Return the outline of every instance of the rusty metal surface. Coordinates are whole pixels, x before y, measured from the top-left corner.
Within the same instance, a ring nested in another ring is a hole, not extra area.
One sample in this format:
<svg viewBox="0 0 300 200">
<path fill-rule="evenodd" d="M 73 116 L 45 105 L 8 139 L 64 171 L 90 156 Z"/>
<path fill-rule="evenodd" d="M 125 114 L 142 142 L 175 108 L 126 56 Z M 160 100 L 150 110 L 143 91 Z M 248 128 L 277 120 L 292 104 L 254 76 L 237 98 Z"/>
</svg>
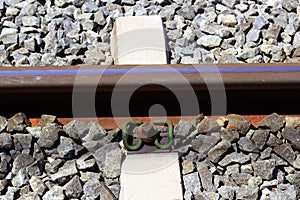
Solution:
<svg viewBox="0 0 300 200">
<path fill-rule="evenodd" d="M 129 113 L 133 116 L 147 116 L 149 108 L 154 104 L 160 104 L 164 106 L 170 116 L 177 116 L 181 115 L 176 98 L 172 92 L 163 85 L 170 85 L 183 96 L 185 95 L 186 84 L 176 78 L 176 74 L 180 73 L 193 88 L 197 97 L 201 111 L 206 115 L 211 115 L 211 101 L 210 94 L 212 90 L 218 91 L 220 86 L 225 86 L 227 105 L 227 113 L 236 113 L 247 115 L 257 115 L 275 112 L 279 114 L 300 114 L 300 109 L 298 105 L 300 101 L 300 64 L 283 64 L 234 64 L 212 65 L 149 65 L 139 66 L 133 65 L 129 66 L 79 66 L 57 67 L 22 67 L 14 68 L 0 67 L 0 115 L 10 115 L 22 111 L 33 117 L 38 117 L 45 113 L 56 115 L 66 118 L 73 118 L 72 105 L 74 84 L 77 91 L 81 96 L 94 95 L 96 104 L 95 109 L 98 117 L 107 117 L 112 116 L 111 109 L 111 101 L 112 91 L 121 78 L 126 75 L 126 81 L 122 82 L 118 88 L 120 92 L 125 94 L 132 92 L 132 88 L 139 87 L 131 99 L 132 109 Z M 191 108 L 183 115 L 198 115 Z M 81 117 L 90 117 L 90 113 L 83 113 Z M 210 89 L 207 88 L 207 81 L 209 81 Z M 222 115 L 226 113 L 214 113 Z M 99 81 L 100 74 L 103 75 Z M 148 84 L 153 82 L 157 84 Z"/>
<path fill-rule="evenodd" d="M 101 117 L 99 118 L 60 118 L 56 119 L 62 124 L 65 125 L 71 121 L 74 120 L 87 121 L 85 122 L 92 121 L 97 121 L 103 128 L 107 130 L 111 130 L 116 128 L 120 128 L 116 122 L 116 120 L 119 122 L 123 123 L 128 120 L 132 119 L 141 121 L 149 123 L 152 120 L 157 120 L 161 118 L 159 117 L 151 117 L 153 118 L 147 117 L 135 117 L 131 118 L 127 117 L 115 117 L 117 118 L 109 117 Z M 252 124 L 252 125 L 256 127 L 259 122 L 268 115 L 244 115 L 244 117 L 250 120 Z M 195 116 L 170 116 L 166 119 L 168 119 L 173 122 L 173 124 L 175 127 L 178 123 L 180 119 L 191 121 L 195 119 Z M 32 123 L 32 126 L 39 126 L 40 120 L 39 118 L 30 118 L 30 122 Z M 220 117 L 224 117 L 222 116 L 208 116 L 211 118 L 215 120 L 216 120 Z M 285 118 L 286 116 L 293 117 L 300 117 L 300 114 L 296 115 L 283 115 Z"/>
</svg>

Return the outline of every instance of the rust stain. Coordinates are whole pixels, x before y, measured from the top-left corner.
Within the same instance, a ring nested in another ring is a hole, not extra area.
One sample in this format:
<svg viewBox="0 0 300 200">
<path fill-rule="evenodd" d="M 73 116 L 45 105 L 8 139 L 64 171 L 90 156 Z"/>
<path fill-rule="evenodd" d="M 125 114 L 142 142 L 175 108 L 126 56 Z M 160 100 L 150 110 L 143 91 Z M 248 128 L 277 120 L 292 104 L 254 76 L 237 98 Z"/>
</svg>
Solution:
<svg viewBox="0 0 300 200">
<path fill-rule="evenodd" d="M 122 125 L 125 121 L 130 120 L 137 120 L 148 123 L 151 122 L 151 119 L 154 120 L 161 119 L 161 117 L 152 117 L 154 118 L 144 117 L 131 117 L 133 118 L 127 117 L 114 117 L 116 118 L 110 117 L 101 117 L 99 118 L 58 118 L 58 122 L 59 122 L 64 125 L 68 123 L 73 120 L 88 121 L 96 121 L 100 123 L 103 128 L 107 130 L 111 130 L 117 128 L 121 128 L 120 125 Z M 242 117 L 244 117 L 249 120 L 250 120 L 253 126 L 256 127 L 261 120 L 267 116 L 268 115 L 242 115 Z M 174 126 L 178 124 L 178 123 L 181 119 L 189 121 L 195 120 L 196 116 L 170 116 L 166 118 L 172 121 Z M 32 126 L 39 126 L 40 119 L 38 118 L 30 118 L 30 122 L 32 123 Z M 214 120 L 218 120 L 217 119 L 222 116 L 208 116 Z M 300 114 L 298 115 L 281 115 L 285 117 L 288 116 L 292 117 L 293 116 L 300 116 Z M 228 128 L 234 128 L 229 125 L 228 124 Z"/>
</svg>

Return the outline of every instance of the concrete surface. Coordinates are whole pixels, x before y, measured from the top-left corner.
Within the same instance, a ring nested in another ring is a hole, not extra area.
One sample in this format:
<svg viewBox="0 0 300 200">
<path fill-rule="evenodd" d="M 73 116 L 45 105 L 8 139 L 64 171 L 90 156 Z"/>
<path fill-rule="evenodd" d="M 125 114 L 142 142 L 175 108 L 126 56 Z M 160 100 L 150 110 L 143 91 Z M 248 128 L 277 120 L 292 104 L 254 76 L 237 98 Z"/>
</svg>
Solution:
<svg viewBox="0 0 300 200">
<path fill-rule="evenodd" d="M 166 45 L 164 32 L 161 18 L 158 16 L 132 16 L 128 17 L 120 17 L 116 19 L 113 30 L 111 40 L 111 49 L 114 60 L 114 65 L 139 64 L 167 64 Z"/>
<path fill-rule="evenodd" d="M 121 175 L 120 179 L 121 185 L 120 199 L 123 200 L 179 200 L 183 199 L 182 192 L 181 180 L 179 164 L 178 157 L 177 153 L 150 153 L 146 154 L 139 154 L 127 155 L 122 165 Z"/>
</svg>

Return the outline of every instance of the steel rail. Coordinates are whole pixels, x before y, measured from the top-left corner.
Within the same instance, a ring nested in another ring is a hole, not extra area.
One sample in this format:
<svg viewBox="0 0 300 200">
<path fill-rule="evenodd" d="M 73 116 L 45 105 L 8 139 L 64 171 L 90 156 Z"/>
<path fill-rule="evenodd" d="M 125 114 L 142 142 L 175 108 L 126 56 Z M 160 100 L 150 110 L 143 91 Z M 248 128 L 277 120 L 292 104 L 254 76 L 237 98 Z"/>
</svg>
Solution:
<svg viewBox="0 0 300 200">
<path fill-rule="evenodd" d="M 110 102 L 112 92 L 118 82 L 119 91 L 125 93 L 132 92 L 132 88 L 139 88 L 133 95 L 131 101 L 134 108 L 131 113 L 134 116 L 147 116 L 149 107 L 157 102 L 167 107 L 168 115 L 181 116 L 174 94 L 163 85 L 171 85 L 174 90 L 181 92 L 184 96 L 187 82 L 192 86 L 197 96 L 201 110 L 206 116 L 211 114 L 210 90 L 218 91 L 224 85 L 227 99 L 227 113 L 252 114 L 267 114 L 275 111 L 281 114 L 300 114 L 299 104 L 300 100 L 300 64 L 219 64 L 217 65 L 146 65 L 140 66 L 136 65 L 120 66 L 78 66 L 56 67 L 16 67 L 12 68 L 0 67 L 0 115 L 12 114 L 16 112 L 22 111 L 34 117 L 38 117 L 44 113 L 57 115 L 72 118 L 72 95 L 75 84 L 76 91 L 83 95 L 95 93 L 97 117 L 111 117 Z M 198 114 L 191 110 L 187 114 L 191 116 Z M 126 75 L 126 80 L 121 83 L 120 79 Z M 89 117 L 87 113 L 81 117 Z M 177 76 L 184 77 L 184 81 Z M 209 91 L 207 85 L 209 83 Z"/>
</svg>

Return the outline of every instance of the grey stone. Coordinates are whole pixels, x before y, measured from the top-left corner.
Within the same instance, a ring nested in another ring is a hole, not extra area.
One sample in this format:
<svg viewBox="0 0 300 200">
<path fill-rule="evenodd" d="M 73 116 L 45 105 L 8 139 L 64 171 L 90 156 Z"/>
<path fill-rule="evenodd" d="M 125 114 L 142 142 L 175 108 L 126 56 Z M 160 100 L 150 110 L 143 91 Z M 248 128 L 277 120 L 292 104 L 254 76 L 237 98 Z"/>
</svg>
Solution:
<svg viewBox="0 0 300 200">
<path fill-rule="evenodd" d="M 249 161 L 250 161 L 250 157 L 247 155 L 243 155 L 245 154 L 239 153 L 233 152 L 233 153 L 226 155 L 218 164 L 224 167 L 225 166 L 227 166 L 233 163 L 243 164 Z"/>
<path fill-rule="evenodd" d="M 258 55 L 252 58 L 247 59 L 246 62 L 249 63 L 263 63 L 263 57 L 260 55 Z"/>
<path fill-rule="evenodd" d="M 11 135 L 8 133 L 1 133 L 0 136 L 0 149 L 11 149 L 12 147 L 12 143 L 13 145 Z"/>
<path fill-rule="evenodd" d="M 263 190 L 265 188 L 269 188 L 276 187 L 278 184 L 278 180 L 274 179 L 275 180 L 267 181 L 263 181 L 263 182 L 260 186 L 260 190 Z"/>
<path fill-rule="evenodd" d="M 241 137 L 238 142 L 238 145 L 241 150 L 247 152 L 259 153 L 259 151 L 254 145 L 249 138 L 245 137 Z"/>
<path fill-rule="evenodd" d="M 261 34 L 260 30 L 252 29 L 248 32 L 248 33 L 246 37 L 246 41 L 249 42 L 258 42 L 258 41 L 260 37 L 260 32 Z"/>
<path fill-rule="evenodd" d="M 56 122 L 56 116 L 52 115 L 48 115 L 44 114 L 41 116 L 40 123 L 41 127 L 44 127 L 51 124 Z"/>
<path fill-rule="evenodd" d="M 3 44 L 13 44 L 17 43 L 18 39 L 18 30 L 14 28 L 3 28 L 0 35 L 0 40 L 1 40 Z"/>
<path fill-rule="evenodd" d="M 17 173 L 15 177 L 12 180 L 12 185 L 15 187 L 19 188 L 28 183 L 29 179 L 29 177 L 27 173 L 25 168 L 21 168 Z"/>
<path fill-rule="evenodd" d="M 35 51 L 37 47 L 37 44 L 35 39 L 33 38 L 31 38 L 27 40 L 24 40 L 24 47 L 30 51 Z"/>
<path fill-rule="evenodd" d="M 75 143 L 74 142 L 71 138 L 66 138 L 68 137 L 61 136 L 60 139 L 60 143 L 58 147 L 57 148 L 58 154 L 63 158 L 72 158 L 74 155 L 74 150 L 75 152 L 74 147 Z"/>
<path fill-rule="evenodd" d="M 223 140 L 220 142 L 212 148 L 210 150 L 208 153 L 208 158 L 211 162 L 216 163 L 220 160 L 222 156 L 226 153 L 231 146 L 231 143 L 230 142 L 226 140 Z"/>
<path fill-rule="evenodd" d="M 300 154 L 296 155 L 296 158 L 293 164 L 293 167 L 296 169 L 300 169 L 300 155 L 298 155 Z"/>
<path fill-rule="evenodd" d="M 244 31 L 241 30 L 239 31 L 235 34 L 235 38 L 236 42 L 234 45 L 236 48 L 242 48 L 244 45 L 246 41 L 246 36 L 244 32 Z"/>
<path fill-rule="evenodd" d="M 53 54 L 49 53 L 46 53 L 42 55 L 42 57 L 41 61 L 42 65 L 48 66 L 49 65 L 53 65 L 56 60 L 55 56 Z"/>
<path fill-rule="evenodd" d="M 97 11 L 99 9 L 96 3 L 94 2 L 85 2 L 82 6 L 82 11 L 85 13 L 91 13 Z"/>
<path fill-rule="evenodd" d="M 123 4 L 130 5 L 134 5 L 135 3 L 135 1 L 133 0 L 123 0 L 121 1 Z"/>
<path fill-rule="evenodd" d="M 91 179 L 100 179 L 101 175 L 101 173 L 89 172 L 90 171 L 84 172 L 80 171 L 80 180 L 85 183 L 86 182 Z"/>
<path fill-rule="evenodd" d="M 184 64 L 199 64 L 199 60 L 197 58 L 193 58 L 190 56 L 185 56 L 181 58 L 181 62 L 179 63 Z"/>
<path fill-rule="evenodd" d="M 197 40 L 197 44 L 205 47 L 211 48 L 215 47 L 220 46 L 222 39 L 220 37 L 212 35 L 206 35 L 202 37 Z"/>
<path fill-rule="evenodd" d="M 63 164 L 63 160 L 61 159 L 56 159 L 50 162 L 47 162 L 45 165 L 45 171 L 50 174 L 51 173 L 56 173 L 59 167 L 61 167 Z"/>
<path fill-rule="evenodd" d="M 92 153 L 86 153 L 76 160 L 76 164 L 78 169 L 81 170 L 85 170 L 93 167 L 95 164 L 96 163 L 93 157 Z"/>
<path fill-rule="evenodd" d="M 280 36 L 281 28 L 277 26 L 275 26 L 274 24 L 271 26 L 266 30 L 262 30 L 262 34 L 263 38 L 265 38 L 269 40 L 271 39 L 278 40 L 279 34 Z"/>
<path fill-rule="evenodd" d="M 197 126 L 196 128 L 199 133 L 207 133 L 220 130 L 220 128 L 221 128 L 219 124 L 213 120 L 207 117 L 204 117 L 204 119 L 200 121 L 200 122 Z"/>
<path fill-rule="evenodd" d="M 173 5 L 167 5 L 169 6 L 164 6 L 159 13 L 160 17 L 163 19 L 170 20 L 174 17 L 175 9 Z"/>
<path fill-rule="evenodd" d="M 246 134 L 249 129 L 251 125 L 251 122 L 247 119 L 244 117 L 240 115 L 235 114 L 231 114 L 227 116 L 227 117 L 229 121 L 228 122 L 227 128 L 232 129 L 238 130 L 239 131 L 244 134 Z"/>
<path fill-rule="evenodd" d="M 106 20 L 104 14 L 102 13 L 104 12 L 100 10 L 95 13 L 94 14 L 94 22 L 100 25 L 105 25 L 106 24 Z"/>
<path fill-rule="evenodd" d="M 104 61 L 105 61 L 105 56 L 99 48 L 94 46 L 90 46 L 86 52 L 85 53 L 86 58 L 84 59 L 85 63 L 90 64 L 99 64 Z"/>
<path fill-rule="evenodd" d="M 300 174 L 298 171 L 297 173 L 296 171 L 295 176 L 292 181 L 292 185 L 294 185 L 297 192 L 297 197 L 299 197 L 300 191 Z"/>
<path fill-rule="evenodd" d="M 256 17 L 253 23 L 253 27 L 258 30 L 262 29 L 263 28 L 269 24 L 269 21 L 265 18 L 262 16 L 260 15 Z"/>
<path fill-rule="evenodd" d="M 268 128 L 274 133 L 280 130 L 283 126 L 285 122 L 285 118 L 275 113 L 272 114 L 266 117 L 260 122 L 259 121 L 258 127 L 264 128 Z"/>
<path fill-rule="evenodd" d="M 47 187 L 41 179 L 35 176 L 32 176 L 29 181 L 30 186 L 32 190 L 33 191 L 39 195 L 42 196 L 45 192 L 47 189 Z"/>
<path fill-rule="evenodd" d="M 296 192 L 295 187 L 294 185 L 284 184 L 280 184 L 276 190 L 274 191 L 276 192 L 271 192 L 269 196 L 270 198 L 270 200 L 278 200 L 282 199 L 287 200 L 291 200 L 296 199 Z"/>
<path fill-rule="evenodd" d="M 260 176 L 256 176 L 254 177 L 250 177 L 248 181 L 248 185 L 253 186 L 260 186 L 262 183 L 262 178 Z"/>
<path fill-rule="evenodd" d="M 107 187 L 104 183 L 100 182 L 101 187 L 100 188 L 100 195 L 101 199 L 106 200 L 112 200 L 116 199 L 115 195 L 113 193 L 108 186 Z"/>
<path fill-rule="evenodd" d="M 192 144 L 192 148 L 201 154 L 205 154 L 214 146 L 220 141 L 220 138 L 214 136 L 204 135 L 199 135 L 193 140 L 191 144 Z"/>
<path fill-rule="evenodd" d="M 275 18 L 274 23 L 275 25 L 281 27 L 281 28 L 285 28 L 285 27 L 288 23 L 287 24 L 288 20 L 288 17 L 286 12 L 280 12 L 278 16 Z"/>
<path fill-rule="evenodd" d="M 44 164 L 42 160 L 40 160 L 33 162 L 33 163 L 26 167 L 26 171 L 28 172 L 29 176 L 40 176 L 42 173 L 43 167 L 44 169 Z"/>
<path fill-rule="evenodd" d="M 30 150 L 31 148 L 32 138 L 31 134 L 24 134 L 20 133 L 20 134 L 18 133 L 13 135 L 14 145 L 15 150 L 19 151 L 26 150 Z"/>
<path fill-rule="evenodd" d="M 195 195 L 196 194 L 202 193 L 201 192 L 201 183 L 199 179 L 198 172 L 193 172 L 195 173 L 188 174 L 183 176 L 183 179 L 184 187 L 186 191 L 186 193 L 189 192 Z"/>
<path fill-rule="evenodd" d="M 299 150 L 300 150 L 300 135 L 299 131 L 292 127 L 290 127 L 286 126 L 283 130 L 282 133 L 283 137 L 289 141 L 293 147 Z"/>
<path fill-rule="evenodd" d="M 218 192 L 221 196 L 222 198 L 232 200 L 235 198 L 235 188 L 234 188 L 231 186 L 220 186 L 222 187 L 218 188 Z"/>
<path fill-rule="evenodd" d="M 237 2 L 236 0 L 221 0 L 221 3 L 226 6 L 230 8 L 234 8 L 234 5 L 238 3 Z"/>
<path fill-rule="evenodd" d="M 244 12 L 248 10 L 248 5 L 243 3 L 239 4 L 237 4 L 236 3 L 235 8 L 241 11 L 242 12 Z"/>
<path fill-rule="evenodd" d="M 267 147 L 264 151 L 259 154 L 261 154 L 260 158 L 264 160 L 265 159 L 271 158 L 270 157 L 272 150 L 272 148 L 268 147 Z"/>
<path fill-rule="evenodd" d="M 95 152 L 94 157 L 97 163 L 99 168 L 103 173 L 104 176 L 108 178 L 115 178 L 119 176 L 120 176 L 121 168 L 121 163 L 123 155 L 121 150 L 118 144 L 116 143 L 109 143 L 111 144 L 107 144 L 100 148 Z"/>
<path fill-rule="evenodd" d="M 77 176 L 75 176 L 66 184 L 65 184 L 63 188 L 64 188 L 66 196 L 70 198 L 79 198 L 83 190 L 79 177 L 79 176 L 75 175 Z"/>
<path fill-rule="evenodd" d="M 54 124 L 49 124 L 49 125 L 42 128 L 42 132 L 40 137 L 37 142 L 38 145 L 43 148 L 48 148 L 52 147 L 56 143 L 59 138 L 59 133 L 61 130 L 59 126 L 60 125 Z"/>
<path fill-rule="evenodd" d="M 231 28 L 225 27 L 220 27 L 219 29 L 215 31 L 215 35 L 216 35 L 222 38 L 228 38 L 232 37 L 233 34 L 231 33 L 233 32 Z M 224 39 L 222 43 L 222 46 L 225 41 Z"/>
<path fill-rule="evenodd" d="M 84 196 L 89 199 L 95 199 L 100 195 L 101 191 L 101 185 L 100 181 L 94 178 L 89 179 L 85 184 L 84 183 L 83 190 Z"/>
<path fill-rule="evenodd" d="M 26 129 L 29 133 L 30 134 L 35 138 L 40 138 L 42 132 L 41 131 L 41 127 L 37 126 L 33 127 L 26 127 Z"/>
<path fill-rule="evenodd" d="M 224 129 L 222 130 L 221 131 L 221 136 L 222 140 L 227 140 L 231 142 L 237 142 L 239 138 L 239 132 L 235 130 L 231 129 Z"/>
<path fill-rule="evenodd" d="M 40 200 L 40 199 L 39 195 L 33 192 L 27 192 L 29 193 L 22 194 L 20 198 L 17 199 L 20 200 L 29 200 L 27 199 L 34 200 Z"/>
<path fill-rule="evenodd" d="M 34 162 L 34 158 L 30 155 L 26 154 L 21 154 L 19 155 L 14 159 L 12 168 L 11 172 L 14 174 L 17 174 L 19 170 L 26 167 L 32 163 Z"/>
<path fill-rule="evenodd" d="M 241 165 L 241 172 L 244 173 L 252 174 L 253 173 L 253 169 L 252 164 L 244 164 L 246 165 Z"/>
<path fill-rule="evenodd" d="M 115 198 L 119 199 L 119 195 L 121 188 L 122 187 L 118 184 L 112 184 L 114 185 L 109 185 L 108 187 L 115 197 Z"/>
<path fill-rule="evenodd" d="M 298 4 L 297 0 L 292 0 L 288 2 L 282 2 L 282 7 L 286 9 L 286 10 L 290 12 L 298 7 L 296 6 L 299 6 L 299 2 Z"/>
<path fill-rule="evenodd" d="M 235 15 L 231 14 L 226 14 L 228 15 L 224 15 L 222 18 L 222 24 L 226 26 L 229 26 L 234 27 L 237 23 L 237 21 Z"/>
<path fill-rule="evenodd" d="M 81 139 L 83 142 L 82 144 L 88 151 L 93 152 L 100 148 L 101 147 L 109 143 L 109 139 L 110 138 L 106 137 L 106 132 L 98 123 L 94 122 L 89 122 L 87 125 L 88 131 L 86 131 L 84 137 L 82 134 Z"/>
<path fill-rule="evenodd" d="M 8 53 L 4 47 L 4 45 L 0 45 L 0 62 L 4 64 L 6 61 L 7 63 Z M 3 128 L 1 127 L 5 124 L 2 124 L 6 121 L 0 121 L 1 122 L 1 126 L 0 128 Z M 3 118 L 0 119 L 3 120 Z M 4 129 L 6 127 L 5 125 Z"/>
<path fill-rule="evenodd" d="M 181 163 L 182 167 L 182 173 L 183 175 L 188 174 L 194 171 L 195 166 L 194 165 L 192 161 L 188 159 L 186 159 Z"/>
<path fill-rule="evenodd" d="M 77 174 L 78 170 L 77 172 L 76 164 L 76 160 L 68 160 L 70 161 L 66 161 L 62 167 L 60 167 L 57 173 L 51 175 L 51 180 L 56 181 L 58 179 L 72 175 Z"/>
<path fill-rule="evenodd" d="M 64 200 L 65 198 L 64 192 L 63 191 L 63 187 L 55 185 L 50 189 L 50 190 L 46 192 L 42 198 L 44 200 Z"/>
<path fill-rule="evenodd" d="M 285 160 L 273 153 L 271 153 L 271 158 L 275 160 L 276 162 L 276 166 L 288 166 L 288 164 Z"/>
<path fill-rule="evenodd" d="M 268 130 L 256 130 L 251 138 L 251 141 L 254 142 L 255 147 L 259 149 L 260 150 L 262 150 L 267 142 L 270 134 Z"/>
<path fill-rule="evenodd" d="M 193 7 L 194 6 L 188 5 L 183 7 L 177 11 L 175 12 L 179 15 L 185 18 L 185 19 L 192 20 L 195 16 L 195 12 Z"/>
<path fill-rule="evenodd" d="M 77 140 L 84 136 L 87 132 L 88 130 L 87 123 L 85 122 L 74 120 L 73 120 L 63 127 L 64 130 L 67 134 L 70 137 Z"/>
<path fill-rule="evenodd" d="M 212 174 L 208 168 L 209 167 L 199 167 L 198 170 L 202 186 L 205 191 L 210 192 L 216 191 L 216 189 L 214 185 L 213 184 L 213 178 Z"/>
<path fill-rule="evenodd" d="M 23 26 L 27 26 L 31 27 L 32 26 L 39 27 L 40 23 L 40 19 L 38 17 L 34 16 L 23 16 L 22 18 L 22 22 Z"/>
<path fill-rule="evenodd" d="M 231 178 L 232 178 L 235 184 L 235 185 L 240 186 L 244 184 L 247 184 L 249 179 L 251 178 L 249 177 L 253 177 L 250 174 L 246 173 L 242 173 L 236 172 L 238 173 L 233 173 L 231 174 Z"/>
<path fill-rule="evenodd" d="M 36 160 L 44 160 L 44 153 L 41 148 L 40 148 L 38 144 L 34 143 L 33 154 L 33 158 Z"/>
<path fill-rule="evenodd" d="M 271 159 L 269 160 L 267 160 L 257 161 L 253 163 L 254 175 L 259 176 L 263 179 L 266 180 L 271 180 L 273 176 L 273 172 L 275 168 L 275 160 Z"/>
<path fill-rule="evenodd" d="M 27 183 L 26 185 L 20 188 L 19 193 L 20 196 L 25 197 L 23 196 L 31 192 L 30 187 Z M 39 196 L 36 194 L 35 194 L 35 195 Z"/>
<path fill-rule="evenodd" d="M 257 48 L 248 48 L 244 49 L 241 53 L 237 55 L 237 57 L 244 60 L 255 57 L 257 55 L 260 53 L 260 48 L 256 47 Z"/>
<path fill-rule="evenodd" d="M 294 161 L 295 157 L 295 153 L 292 148 L 290 144 L 286 143 L 275 147 L 274 150 L 275 153 L 286 161 L 292 165 Z"/>
<path fill-rule="evenodd" d="M 0 116 L 0 132 L 2 132 L 6 127 L 8 123 L 6 118 L 2 116 Z"/>
<path fill-rule="evenodd" d="M 294 48 L 299 48 L 300 46 L 300 32 L 296 32 L 294 36 L 293 43 Z"/>
<path fill-rule="evenodd" d="M 253 200 L 258 198 L 258 192 L 259 188 L 256 186 L 242 185 L 237 192 L 236 198 L 238 199 L 249 200 Z"/>
<path fill-rule="evenodd" d="M 238 63 L 240 62 L 235 55 L 222 55 L 218 61 L 218 63 L 225 63 L 223 64 L 228 63 L 228 64 L 231 63 Z"/>
<path fill-rule="evenodd" d="M 167 33 L 167 35 L 168 39 L 172 40 L 176 40 L 180 38 L 182 38 L 183 32 L 182 34 L 182 30 L 176 29 L 174 30 L 169 30 Z"/>
<path fill-rule="evenodd" d="M 16 114 L 12 117 L 8 119 L 7 130 L 8 132 L 19 131 L 23 131 L 26 126 L 27 122 L 27 119 L 25 114 L 23 113 L 18 113 Z"/>
<path fill-rule="evenodd" d="M 16 193 L 18 192 L 18 188 L 9 186 L 8 188 L 7 186 L 7 193 L 6 191 L 5 195 L 0 196 L 1 200 L 3 199 L 4 200 L 14 200 L 16 197 Z"/>
<path fill-rule="evenodd" d="M 281 140 L 276 136 L 272 134 L 271 133 L 267 142 L 267 145 L 271 147 L 275 147 L 281 144 L 282 144 L 282 140 Z"/>
<path fill-rule="evenodd" d="M 2 179 L 4 180 L 0 180 L 0 192 L 2 192 L 6 187 L 7 189 L 8 181 L 7 179 Z"/>
</svg>

